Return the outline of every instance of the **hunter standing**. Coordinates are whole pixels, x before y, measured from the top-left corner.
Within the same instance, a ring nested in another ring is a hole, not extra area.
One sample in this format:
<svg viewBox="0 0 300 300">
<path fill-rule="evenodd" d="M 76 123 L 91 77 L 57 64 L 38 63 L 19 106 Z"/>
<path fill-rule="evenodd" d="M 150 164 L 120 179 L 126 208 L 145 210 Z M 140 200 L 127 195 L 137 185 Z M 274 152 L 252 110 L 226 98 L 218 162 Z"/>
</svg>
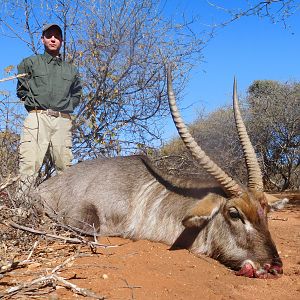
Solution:
<svg viewBox="0 0 300 300">
<path fill-rule="evenodd" d="M 48 24 L 43 27 L 41 39 L 45 49 L 44 54 L 35 55 L 24 59 L 18 66 L 18 74 L 27 73 L 27 76 L 18 79 L 17 90 L 17 96 L 23 101 L 28 114 L 24 122 L 19 153 L 20 155 L 19 170 L 21 178 L 21 183 L 20 187 L 22 191 L 26 191 L 28 187 L 34 184 L 48 148 L 56 169 L 58 173 L 70 166 L 73 158 L 72 151 L 72 140 L 71 129 L 72 125 L 71 114 L 79 103 L 82 89 L 78 72 L 73 65 L 62 60 L 60 54 L 60 50 L 63 42 L 62 29 L 56 24 Z"/>
</svg>

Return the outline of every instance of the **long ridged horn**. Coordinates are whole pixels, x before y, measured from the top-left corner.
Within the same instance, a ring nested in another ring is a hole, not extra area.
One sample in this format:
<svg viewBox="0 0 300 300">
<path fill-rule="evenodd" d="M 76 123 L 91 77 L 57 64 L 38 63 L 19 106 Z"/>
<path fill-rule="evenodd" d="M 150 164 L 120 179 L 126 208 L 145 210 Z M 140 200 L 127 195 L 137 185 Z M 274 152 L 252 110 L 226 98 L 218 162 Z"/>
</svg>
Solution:
<svg viewBox="0 0 300 300">
<path fill-rule="evenodd" d="M 235 196 L 240 195 L 243 191 L 240 185 L 224 172 L 216 163 L 211 160 L 196 142 L 189 132 L 188 128 L 184 123 L 180 115 L 179 111 L 177 107 L 172 84 L 171 74 L 171 70 L 169 66 L 167 66 L 167 85 L 169 104 L 172 117 L 178 132 L 186 147 L 190 151 L 194 158 L 196 158 L 200 165 L 220 183 L 229 196 Z"/>
<path fill-rule="evenodd" d="M 233 94 L 233 104 L 235 121 L 238 134 L 240 142 L 242 146 L 244 156 L 246 163 L 248 175 L 248 187 L 256 190 L 263 191 L 263 182 L 261 170 L 253 147 L 247 132 L 246 128 L 242 119 L 238 103 L 236 79 L 234 77 Z"/>
</svg>

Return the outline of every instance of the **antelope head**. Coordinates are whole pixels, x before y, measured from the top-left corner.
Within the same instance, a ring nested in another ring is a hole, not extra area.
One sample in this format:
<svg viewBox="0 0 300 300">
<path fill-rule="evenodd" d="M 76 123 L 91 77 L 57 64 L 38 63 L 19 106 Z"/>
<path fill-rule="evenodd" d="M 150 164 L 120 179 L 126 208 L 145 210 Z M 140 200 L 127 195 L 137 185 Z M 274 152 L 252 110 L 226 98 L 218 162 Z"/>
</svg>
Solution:
<svg viewBox="0 0 300 300">
<path fill-rule="evenodd" d="M 251 143 L 241 116 L 238 104 L 236 79 L 234 80 L 233 91 L 233 104 L 236 127 L 242 147 L 248 174 L 248 187 L 243 187 L 221 169 L 214 161 L 207 156 L 191 135 L 187 127 L 184 123 L 177 108 L 172 84 L 170 67 L 167 67 L 167 83 L 169 104 L 171 113 L 178 132 L 185 145 L 196 160 L 206 171 L 216 179 L 226 193 L 227 197 L 211 194 L 200 200 L 196 204 L 188 213 L 182 223 L 187 228 L 203 228 L 203 226 L 211 226 L 211 236 L 207 235 L 212 245 L 203 252 L 233 269 L 237 270 L 236 274 L 249 277 L 266 278 L 273 277 L 282 273 L 282 263 L 270 234 L 268 227 L 267 213 L 270 207 L 267 201 L 277 202 L 278 198 L 273 198 L 263 191 L 263 180 L 259 164 L 253 147 Z"/>
</svg>

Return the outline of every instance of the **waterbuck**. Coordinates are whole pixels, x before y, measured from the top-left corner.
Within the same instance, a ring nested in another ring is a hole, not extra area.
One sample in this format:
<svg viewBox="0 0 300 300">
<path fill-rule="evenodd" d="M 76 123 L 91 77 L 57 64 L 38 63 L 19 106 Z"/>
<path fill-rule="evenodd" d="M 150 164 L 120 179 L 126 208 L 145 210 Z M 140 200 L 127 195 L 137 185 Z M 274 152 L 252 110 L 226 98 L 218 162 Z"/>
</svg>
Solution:
<svg viewBox="0 0 300 300">
<path fill-rule="evenodd" d="M 196 160 L 215 180 L 204 182 L 194 178 L 180 178 L 168 175 L 154 167 L 146 156 L 132 156 L 93 160 L 80 163 L 68 169 L 62 174 L 45 181 L 39 188 L 39 193 L 48 214 L 71 226 L 76 227 L 85 232 L 109 236 L 114 235 L 132 239 L 145 239 L 162 242 L 171 245 L 171 249 L 186 248 L 197 255 L 204 254 L 217 260 L 232 269 L 236 270 L 236 274 L 249 277 L 264 278 L 274 277 L 282 273 L 282 263 L 268 229 L 267 213 L 269 208 L 268 201 L 272 197 L 263 192 L 263 184 L 261 172 L 254 150 L 251 144 L 239 111 L 235 80 L 233 94 L 235 119 L 246 162 L 248 173 L 248 188 L 239 184 L 229 176 L 209 158 L 191 136 L 178 111 L 172 86 L 171 71 L 167 67 L 167 83 L 169 103 L 174 122 L 183 141 Z"/>
</svg>

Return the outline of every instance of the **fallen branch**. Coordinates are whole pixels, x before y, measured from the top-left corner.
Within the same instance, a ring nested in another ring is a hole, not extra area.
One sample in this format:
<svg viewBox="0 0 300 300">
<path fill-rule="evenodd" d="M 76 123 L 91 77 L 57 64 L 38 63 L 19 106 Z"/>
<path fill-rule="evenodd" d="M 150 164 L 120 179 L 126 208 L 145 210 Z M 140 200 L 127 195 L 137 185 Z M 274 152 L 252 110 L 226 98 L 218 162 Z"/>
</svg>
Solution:
<svg viewBox="0 0 300 300">
<path fill-rule="evenodd" d="M 91 228 L 92 232 L 91 231 L 87 231 L 67 224 L 63 224 L 59 219 L 58 214 L 54 209 L 53 211 L 49 206 L 48 208 L 52 210 L 52 214 L 45 212 L 45 215 L 53 222 L 54 226 L 64 229 L 70 232 L 78 237 L 82 238 L 82 236 L 91 237 L 93 237 L 95 242 L 97 241 L 97 237 L 102 237 L 102 235 L 97 233 L 95 226 L 85 222 L 75 219 L 73 220 L 80 223 L 84 226 L 88 226 Z M 121 233 L 117 232 L 112 232 L 108 235 L 111 237 L 119 237 Z"/>
<path fill-rule="evenodd" d="M 26 260 L 30 260 L 31 256 L 32 256 L 34 251 L 38 244 L 38 241 L 35 241 L 35 242 L 32 249 L 29 254 Z"/>
<path fill-rule="evenodd" d="M 97 294 L 87 289 L 81 288 L 69 282 L 62 277 L 56 276 L 58 275 L 53 275 L 56 280 L 60 283 L 62 283 L 65 287 L 70 289 L 73 292 L 77 294 L 98 299 L 105 299 L 105 297 L 101 295 L 97 295 Z"/>
<path fill-rule="evenodd" d="M 284 218 L 274 217 L 268 217 L 268 219 L 273 220 L 284 221 L 288 221 L 288 218 Z"/>
<path fill-rule="evenodd" d="M 121 280 L 123 280 L 126 284 L 126 286 L 121 288 L 127 288 L 131 290 L 131 299 L 133 300 L 135 299 L 134 294 L 134 289 L 141 288 L 143 287 L 141 286 L 137 286 L 131 285 L 126 281 L 128 280 L 124 279 L 121 278 Z"/>
<path fill-rule="evenodd" d="M 79 255 L 80 254 L 75 255 L 70 257 L 61 264 L 55 267 L 51 272 L 53 274 L 59 271 L 68 264 L 76 259 Z"/>
<path fill-rule="evenodd" d="M 80 295 L 87 297 L 91 297 L 97 299 L 105 299 L 105 297 L 101 295 L 97 295 L 97 294 L 87 289 L 81 288 L 74 284 L 68 281 L 62 277 L 58 276 L 55 274 L 50 274 L 52 275 L 42 276 L 31 281 L 32 282 L 27 282 L 7 289 L 4 293 L 0 294 L 0 299 L 8 299 L 14 295 L 23 291 L 26 292 L 34 290 L 43 288 L 49 286 L 54 286 L 59 285 L 69 289 L 73 292 Z"/>
<path fill-rule="evenodd" d="M 19 261 L 14 261 L 6 262 L 0 266 L 0 274 L 3 274 L 11 271 L 17 268 L 26 266 L 32 263 L 32 261 L 30 260 L 36 247 L 37 247 L 38 242 L 36 241 L 33 246 L 33 247 L 28 256 L 25 260 Z"/>
<path fill-rule="evenodd" d="M 4 190 L 6 188 L 15 182 L 20 178 L 20 175 L 17 176 L 12 178 L 10 178 L 10 175 L 4 184 L 3 182 L 0 186 L 0 191 Z"/>
<path fill-rule="evenodd" d="M 120 246 L 118 245 L 112 245 L 100 244 L 97 242 L 88 241 L 82 238 L 83 239 L 76 238 L 72 238 L 60 236 L 48 233 L 44 231 L 37 230 L 26 226 L 20 225 L 12 221 L 2 221 L 1 223 L 9 227 L 10 227 L 35 234 L 44 236 L 55 239 L 62 240 L 67 243 L 79 244 L 83 244 L 94 247 L 107 248 L 114 248 Z"/>
<path fill-rule="evenodd" d="M 33 263 L 29 260 L 25 260 L 21 261 L 17 261 L 5 262 L 5 264 L 1 265 L 0 268 L 0 273 L 3 278 L 2 274 L 9 272 L 19 267 L 23 267 L 31 263 Z"/>
<path fill-rule="evenodd" d="M 56 273 L 73 261 L 79 256 L 78 252 L 76 255 L 72 256 L 67 259 L 61 264 L 52 269 L 51 274 L 46 276 L 42 276 L 35 279 L 29 282 L 24 283 L 7 289 L 4 293 L 0 294 L 0 299 L 8 299 L 13 296 L 21 292 L 26 293 L 34 291 L 38 289 L 44 288 L 48 286 L 57 287 L 55 286 L 59 285 L 71 290 L 72 292 L 83 296 L 90 297 L 97 299 L 105 299 L 105 297 L 101 295 L 97 295 L 97 294 L 87 289 L 81 288 L 74 284 L 69 282 L 64 278 L 54 273 Z M 35 243 L 34 248 L 37 247 Z M 32 256 L 30 254 L 29 258 Z"/>
</svg>

